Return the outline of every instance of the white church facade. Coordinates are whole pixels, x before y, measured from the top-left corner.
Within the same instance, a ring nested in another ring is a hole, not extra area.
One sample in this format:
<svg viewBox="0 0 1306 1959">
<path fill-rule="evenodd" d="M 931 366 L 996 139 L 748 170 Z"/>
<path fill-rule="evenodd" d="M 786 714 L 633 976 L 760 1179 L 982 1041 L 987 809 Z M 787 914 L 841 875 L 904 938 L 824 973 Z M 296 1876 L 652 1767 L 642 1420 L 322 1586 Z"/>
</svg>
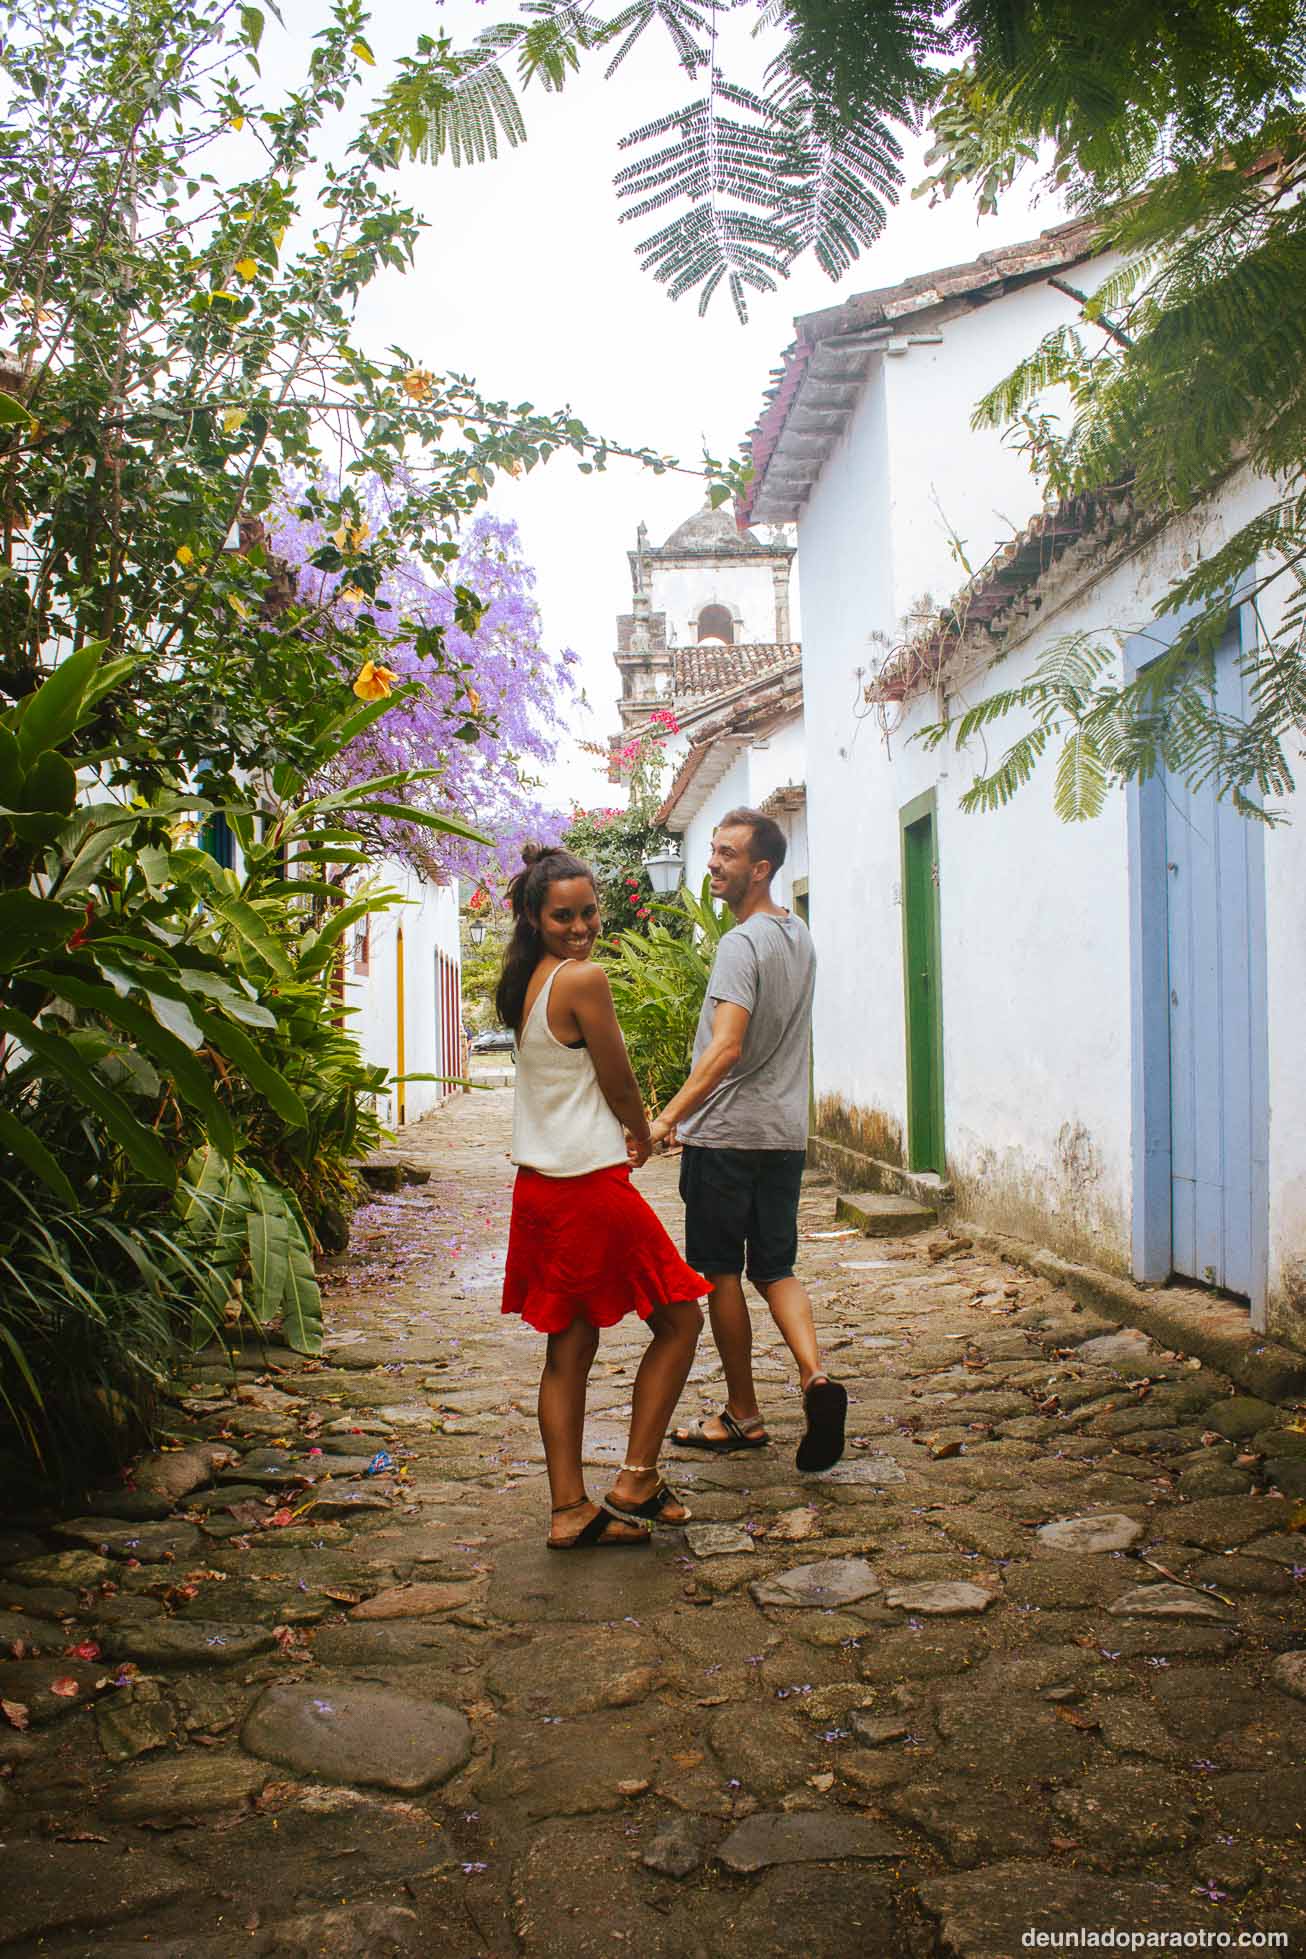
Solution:
<svg viewBox="0 0 1306 1959">
<path fill-rule="evenodd" d="M 657 709 L 670 709 L 678 728 L 664 743 L 670 769 L 657 819 L 680 839 L 687 881 L 696 889 L 704 876 L 712 829 L 730 807 L 761 807 L 779 821 L 789 841 L 789 856 L 776 887 L 780 901 L 806 913 L 807 871 L 801 645 L 793 635 L 793 545 L 738 529 L 731 511 L 703 506 L 676 528 L 661 546 L 652 546 L 642 524 L 629 560 L 632 589 L 631 612 L 619 616 L 615 660 L 621 679 L 622 739 L 639 733 Z"/>
</svg>

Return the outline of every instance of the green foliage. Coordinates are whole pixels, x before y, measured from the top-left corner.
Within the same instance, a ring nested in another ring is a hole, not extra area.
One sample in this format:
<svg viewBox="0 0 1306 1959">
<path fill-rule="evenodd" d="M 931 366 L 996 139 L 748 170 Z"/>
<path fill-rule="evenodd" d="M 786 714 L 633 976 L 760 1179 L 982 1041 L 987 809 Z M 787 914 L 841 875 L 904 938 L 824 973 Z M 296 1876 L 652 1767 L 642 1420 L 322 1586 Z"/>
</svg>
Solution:
<svg viewBox="0 0 1306 1959">
<path fill-rule="evenodd" d="M 69 758 L 103 705 L 114 707 L 130 661 L 106 661 L 102 644 L 87 644 L 0 718 L 5 803 L 0 817 L 0 1033 L 0 1400 L 26 1450 L 46 1462 L 106 1431 L 123 1445 L 144 1415 L 172 1345 L 199 1342 L 244 1314 L 260 1334 L 274 1323 L 301 1352 L 316 1352 L 322 1323 L 312 1254 L 320 1242 L 339 1243 L 350 1194 L 349 1159 L 379 1139 L 371 1102 L 386 1080 L 346 1034 L 333 980 L 343 934 L 365 913 L 399 900 L 368 885 L 350 898 L 318 875 L 322 855 L 353 855 L 361 840 L 353 822 L 411 780 L 392 776 L 319 796 L 295 769 L 283 764 L 252 800 L 224 811 L 243 848 L 241 873 L 223 869 L 188 836 L 211 804 L 176 792 L 125 802 L 92 789 L 79 802 Z M 321 703 L 308 766 L 320 774 L 370 711 Z M 466 828 L 425 810 L 416 818 L 435 831 Z"/>
<path fill-rule="evenodd" d="M 285 1192 L 257 1173 L 243 1172 L 209 1145 L 194 1154 L 187 1166 L 185 1190 L 178 1204 L 181 1237 L 204 1276 L 204 1294 L 215 1318 L 221 1318 L 237 1298 L 260 1331 L 279 1323 L 289 1345 L 309 1354 L 319 1351 L 321 1336 L 321 1300 L 301 1212 Z"/>
<path fill-rule="evenodd" d="M 564 846 L 594 870 L 603 924 L 608 932 L 639 935 L 652 931 L 651 921 L 658 903 L 644 867 L 644 861 L 678 841 L 654 822 L 646 805 L 631 808 L 575 811 L 561 839 Z"/>
<path fill-rule="evenodd" d="M 465 928 L 462 935 L 461 960 L 461 976 L 463 1019 L 474 1035 L 498 1024 L 493 1000 L 500 976 L 503 953 L 510 927 L 510 916 L 503 908 L 501 899 L 487 893 L 485 901 L 467 915 L 468 920 L 479 917 L 486 922 L 486 935 L 480 945 L 472 944 Z"/>
<path fill-rule="evenodd" d="M 428 162 L 478 160 L 493 153 L 499 136 L 514 144 L 524 140 L 525 124 L 502 62 L 515 52 L 519 80 L 558 91 L 587 54 L 615 47 L 605 72 L 611 78 L 654 24 L 667 34 L 680 69 L 700 90 L 689 102 L 652 120 L 623 139 L 622 148 L 642 152 L 614 178 L 625 221 L 658 220 L 636 246 L 642 264 L 676 297 L 697 290 L 702 313 L 723 288 L 743 321 L 749 291 L 774 291 L 799 256 L 810 250 L 831 278 L 841 277 L 882 231 L 887 209 L 902 185 L 901 144 L 889 123 L 912 119 L 934 84 L 922 52 L 942 44 L 933 32 L 918 47 L 914 29 L 881 35 L 871 67 L 892 50 L 897 66 L 854 101 L 835 103 L 821 91 L 825 77 L 818 62 L 797 66 L 788 42 L 772 62 L 761 91 L 729 79 L 717 43 L 721 9 L 711 0 L 699 7 L 682 0 L 634 0 L 614 14 L 594 13 L 567 0 L 533 0 L 516 19 L 493 24 L 464 52 L 426 36 L 382 99 L 375 128 Z"/>
<path fill-rule="evenodd" d="M 1047 177 L 1096 223 L 1100 251 L 1119 254 L 1123 264 L 1083 298 L 1080 320 L 1048 335 L 978 404 L 978 424 L 1013 428 L 1052 497 L 1125 488 L 1148 523 L 1166 522 L 1200 509 L 1239 466 L 1252 471 L 1270 505 L 1172 583 L 1156 612 L 1169 653 L 1128 685 L 1104 653 L 1093 685 L 1066 722 L 1056 673 L 1018 691 L 1011 705 L 1036 712 L 1036 730 L 1070 732 L 1059 763 L 1057 807 L 1077 817 L 1099 806 L 1108 786 L 1149 770 L 1160 757 L 1194 783 L 1210 779 L 1241 808 L 1270 816 L 1263 799 L 1288 793 L 1306 716 L 1306 502 L 1300 487 L 1306 449 L 1306 141 L 1300 115 L 1306 80 L 1306 16 L 1287 0 L 1244 6 L 1209 0 L 1176 11 L 1157 0 L 1112 0 L 1089 11 L 1061 0 L 975 12 L 969 64 L 947 82 L 935 111 L 932 195 L 970 183 L 990 206 L 1020 173 L 1043 159 Z M 1250 707 L 1246 723 L 1221 716 L 1203 676 L 1234 597 L 1252 607 L 1258 631 L 1243 661 Z M 1000 768 L 975 788 L 979 807 L 1014 792 L 1031 768 L 1040 733 L 1017 740 Z M 1040 410 L 1040 397 L 1053 385 L 1067 389 L 1072 411 L 1065 427 Z"/>
<path fill-rule="evenodd" d="M 503 473 L 522 474 L 563 448 L 598 470 L 617 452 L 665 471 L 675 459 L 593 435 L 575 415 L 485 398 L 467 377 L 437 373 L 399 346 L 375 357 L 354 338 L 354 310 L 376 276 L 407 269 L 425 222 L 399 193 L 400 145 L 362 118 L 339 163 L 320 163 L 324 134 L 372 64 L 361 0 L 328 0 L 298 81 L 279 92 L 264 83 L 254 51 L 260 12 L 214 0 L 147 0 L 128 8 L 91 8 L 76 0 L 9 10 L 0 56 L 6 100 L 0 183 L 0 698 L 32 693 L 56 657 L 93 638 L 135 663 L 86 731 L 84 749 L 108 761 L 130 794 L 203 767 L 216 793 L 234 796 L 244 771 L 306 761 L 321 690 L 394 646 L 418 645 L 431 680 L 461 677 L 442 633 L 392 600 L 396 573 L 420 565 L 424 595 L 448 585 L 462 527 Z M 274 555 L 267 538 L 289 482 L 301 486 L 300 516 L 327 539 L 302 575 Z M 465 155 L 491 153 L 491 110 L 463 105 Z M 480 615 L 477 594 L 454 590 L 455 619 L 467 631 Z M 531 72 L 545 76 L 549 58 L 534 36 Z M 738 481 L 738 469 L 713 466 L 712 481 Z M 468 739 L 486 723 L 471 709 Z M 323 455 L 342 459 L 328 481 Z"/>
<path fill-rule="evenodd" d="M 697 896 L 684 887 L 672 904 L 656 904 L 656 915 L 645 937 L 626 930 L 615 941 L 616 954 L 606 963 L 615 1006 L 645 1102 L 658 1109 L 680 1088 L 690 1071 L 695 1032 L 718 942 L 729 926 L 725 912 L 712 904 L 709 879 L 705 878 Z"/>
</svg>

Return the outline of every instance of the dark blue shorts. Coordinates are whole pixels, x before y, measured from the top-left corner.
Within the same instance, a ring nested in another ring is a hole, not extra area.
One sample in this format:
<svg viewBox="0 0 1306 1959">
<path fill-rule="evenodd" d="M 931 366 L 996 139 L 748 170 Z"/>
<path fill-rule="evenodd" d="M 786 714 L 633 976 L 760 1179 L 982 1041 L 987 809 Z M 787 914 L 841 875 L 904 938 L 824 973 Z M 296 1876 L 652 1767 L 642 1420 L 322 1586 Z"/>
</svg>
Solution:
<svg viewBox="0 0 1306 1959">
<path fill-rule="evenodd" d="M 792 1275 L 797 1255 L 797 1213 L 806 1151 L 712 1148 L 684 1145 L 678 1186 L 686 1209 L 686 1260 L 697 1271 L 709 1276 L 744 1273 L 759 1288 Z"/>
</svg>

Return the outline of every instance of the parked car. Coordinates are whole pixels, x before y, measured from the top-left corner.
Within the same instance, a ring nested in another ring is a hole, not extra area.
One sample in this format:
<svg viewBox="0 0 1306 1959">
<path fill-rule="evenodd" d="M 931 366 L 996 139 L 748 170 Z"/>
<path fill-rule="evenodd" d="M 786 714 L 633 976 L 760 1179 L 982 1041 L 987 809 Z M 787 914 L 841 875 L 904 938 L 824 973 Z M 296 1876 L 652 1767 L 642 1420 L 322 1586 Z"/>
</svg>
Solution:
<svg viewBox="0 0 1306 1959">
<path fill-rule="evenodd" d="M 473 1038 L 470 1045 L 470 1050 L 473 1054 L 482 1053 L 512 1051 L 514 1047 L 514 1037 L 510 1028 L 498 1027 L 484 1031 Z"/>
</svg>

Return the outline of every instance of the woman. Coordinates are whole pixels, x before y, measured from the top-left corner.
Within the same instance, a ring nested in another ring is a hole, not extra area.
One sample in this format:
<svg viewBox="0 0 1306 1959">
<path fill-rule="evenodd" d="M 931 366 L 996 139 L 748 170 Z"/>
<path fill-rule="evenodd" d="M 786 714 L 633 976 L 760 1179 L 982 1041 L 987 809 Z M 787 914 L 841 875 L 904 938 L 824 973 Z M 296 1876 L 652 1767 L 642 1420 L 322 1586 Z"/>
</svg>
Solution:
<svg viewBox="0 0 1306 1959">
<path fill-rule="evenodd" d="M 590 957 L 601 923 L 592 872 L 562 848 L 523 850 L 524 869 L 509 886 L 515 921 L 496 995 L 499 1018 L 517 1037 L 512 1159 L 517 1164 L 502 1311 L 519 1314 L 549 1337 L 537 1408 L 553 1503 L 549 1549 L 647 1545 L 652 1522 L 682 1523 L 690 1514 L 658 1475 L 658 1453 L 691 1364 L 703 1317 L 696 1301 L 709 1290 L 707 1280 L 686 1265 L 629 1178 L 650 1156 L 649 1125 L 616 1018 L 606 975 Z M 627 1459 L 608 1497 L 595 1505 L 586 1494 L 581 1457 L 587 1379 L 602 1329 L 634 1310 L 653 1336 L 636 1375 Z"/>
</svg>

